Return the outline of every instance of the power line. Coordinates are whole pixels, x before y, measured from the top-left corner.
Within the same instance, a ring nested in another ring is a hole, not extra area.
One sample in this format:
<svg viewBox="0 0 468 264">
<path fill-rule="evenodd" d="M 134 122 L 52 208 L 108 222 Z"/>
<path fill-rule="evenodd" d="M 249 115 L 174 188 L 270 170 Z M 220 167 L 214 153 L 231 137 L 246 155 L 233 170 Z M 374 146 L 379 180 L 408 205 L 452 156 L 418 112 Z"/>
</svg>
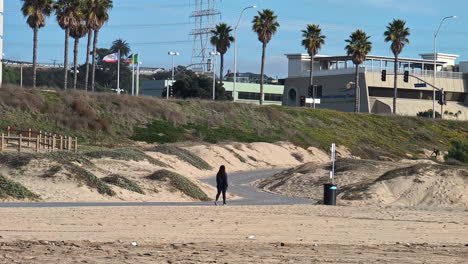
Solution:
<svg viewBox="0 0 468 264">
<path fill-rule="evenodd" d="M 141 42 L 129 43 L 133 46 L 146 45 L 160 45 L 169 44 L 186 43 L 190 43 L 193 41 L 187 40 L 176 40 L 174 41 L 163 41 L 145 42 Z M 5 42 L 4 46 L 5 45 L 30 45 L 33 43 L 31 42 L 25 41 L 23 42 Z M 40 43 L 41 48 L 42 47 L 44 46 L 49 47 L 60 47 L 64 45 L 61 43 Z M 101 44 L 98 45 L 102 46 L 110 46 L 113 44 L 111 43 L 105 43 Z"/>
</svg>

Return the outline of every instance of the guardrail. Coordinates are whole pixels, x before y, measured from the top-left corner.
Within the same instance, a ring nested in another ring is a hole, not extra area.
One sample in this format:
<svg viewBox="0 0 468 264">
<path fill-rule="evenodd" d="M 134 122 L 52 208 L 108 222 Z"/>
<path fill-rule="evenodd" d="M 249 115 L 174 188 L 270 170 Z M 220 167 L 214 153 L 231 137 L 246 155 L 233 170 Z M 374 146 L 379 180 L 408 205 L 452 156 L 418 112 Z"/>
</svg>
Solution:
<svg viewBox="0 0 468 264">
<path fill-rule="evenodd" d="M 2 133 L 0 136 L 0 151 L 17 150 L 18 152 L 31 151 L 39 152 L 44 151 L 54 152 L 55 151 L 63 151 L 76 152 L 78 149 L 78 141 L 76 137 L 75 138 L 67 136 L 58 135 L 40 131 L 34 131 L 30 129 L 26 130 L 20 130 L 7 127 L 7 134 Z"/>
</svg>

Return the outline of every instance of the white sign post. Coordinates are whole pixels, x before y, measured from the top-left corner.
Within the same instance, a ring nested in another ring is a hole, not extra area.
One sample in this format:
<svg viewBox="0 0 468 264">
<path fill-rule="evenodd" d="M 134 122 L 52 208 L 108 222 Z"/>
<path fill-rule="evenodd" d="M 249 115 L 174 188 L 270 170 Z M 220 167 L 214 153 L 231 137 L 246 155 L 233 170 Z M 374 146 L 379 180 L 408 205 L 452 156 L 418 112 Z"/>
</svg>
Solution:
<svg viewBox="0 0 468 264">
<path fill-rule="evenodd" d="M 332 184 L 335 184 L 335 167 L 336 149 L 336 144 L 334 143 L 333 142 L 331 148 L 331 152 L 332 170 L 330 172 L 330 177 Z"/>
<path fill-rule="evenodd" d="M 306 98 L 306 103 L 311 104 L 315 103 L 316 104 L 320 104 L 321 102 L 320 98 Z"/>
<path fill-rule="evenodd" d="M 114 91 L 119 95 L 123 92 L 126 90 L 124 90 L 119 88 L 117 89 L 111 89 Z"/>
</svg>

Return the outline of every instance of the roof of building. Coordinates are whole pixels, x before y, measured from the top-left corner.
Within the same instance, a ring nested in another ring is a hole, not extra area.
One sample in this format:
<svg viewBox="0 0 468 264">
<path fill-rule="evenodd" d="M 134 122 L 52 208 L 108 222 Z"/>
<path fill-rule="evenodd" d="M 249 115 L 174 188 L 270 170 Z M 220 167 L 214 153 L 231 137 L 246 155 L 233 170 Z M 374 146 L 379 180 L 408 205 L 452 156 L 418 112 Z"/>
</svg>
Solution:
<svg viewBox="0 0 468 264">
<path fill-rule="evenodd" d="M 352 57 L 344 55 L 338 56 L 315 55 L 314 60 L 317 61 L 347 61 L 352 59 Z M 400 62 L 423 63 L 432 64 L 435 62 L 432 60 L 425 59 L 403 58 L 399 58 Z M 373 60 L 393 61 L 392 62 L 396 59 L 393 57 L 385 56 L 367 55 L 365 60 Z M 285 54 L 288 59 L 300 59 L 309 60 L 310 56 L 307 54 Z M 437 64 L 446 64 L 446 61 L 437 61 Z M 443 54 L 439 53 L 438 56 L 445 55 L 449 55 L 451 54 Z M 458 55 L 450 55 L 452 56 L 456 56 Z"/>
</svg>

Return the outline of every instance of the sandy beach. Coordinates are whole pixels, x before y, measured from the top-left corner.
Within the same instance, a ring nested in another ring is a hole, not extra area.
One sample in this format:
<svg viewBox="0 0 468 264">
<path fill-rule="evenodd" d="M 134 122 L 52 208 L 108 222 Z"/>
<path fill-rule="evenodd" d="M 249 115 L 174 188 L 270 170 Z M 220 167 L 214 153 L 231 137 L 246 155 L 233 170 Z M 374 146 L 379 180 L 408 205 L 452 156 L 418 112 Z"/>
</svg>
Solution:
<svg viewBox="0 0 468 264">
<path fill-rule="evenodd" d="M 306 205 L 302 206 L 188 207 L 110 207 L 66 208 L 1 208 L 0 212 L 2 216 L 0 232 L 0 263 L 378 263 L 468 263 L 468 209 L 430 209 L 367 207 L 334 207 Z M 131 242 L 136 242 L 138 246 L 132 246 Z"/>
</svg>

